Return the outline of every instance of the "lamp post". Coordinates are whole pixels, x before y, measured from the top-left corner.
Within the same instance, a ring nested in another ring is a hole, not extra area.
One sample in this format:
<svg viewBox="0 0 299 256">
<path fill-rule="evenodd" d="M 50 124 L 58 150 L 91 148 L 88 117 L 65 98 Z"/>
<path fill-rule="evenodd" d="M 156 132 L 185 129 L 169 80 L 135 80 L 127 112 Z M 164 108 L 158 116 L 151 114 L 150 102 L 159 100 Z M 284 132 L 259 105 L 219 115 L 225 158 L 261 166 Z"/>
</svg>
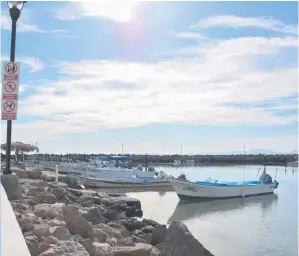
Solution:
<svg viewBox="0 0 299 256">
<path fill-rule="evenodd" d="M 16 29 L 17 21 L 19 18 L 24 5 L 27 1 L 8 1 L 7 3 L 9 8 L 10 16 L 12 21 L 11 40 L 10 59 L 11 63 L 15 61 L 15 56 L 16 36 Z M 6 168 L 3 173 L 4 174 L 10 174 L 12 173 L 10 169 L 11 144 L 12 124 L 12 120 L 7 120 L 7 139 L 6 146 L 7 144 L 6 151 Z"/>
</svg>

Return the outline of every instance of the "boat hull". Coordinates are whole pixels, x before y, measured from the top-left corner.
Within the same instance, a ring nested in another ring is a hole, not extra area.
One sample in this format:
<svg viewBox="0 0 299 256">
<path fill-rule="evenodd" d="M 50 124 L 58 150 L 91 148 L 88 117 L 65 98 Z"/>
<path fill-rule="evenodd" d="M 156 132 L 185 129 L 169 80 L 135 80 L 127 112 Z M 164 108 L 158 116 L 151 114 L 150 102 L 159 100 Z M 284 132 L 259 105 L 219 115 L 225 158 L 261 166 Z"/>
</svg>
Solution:
<svg viewBox="0 0 299 256">
<path fill-rule="evenodd" d="M 172 185 L 178 196 L 182 200 L 207 199 L 224 199 L 242 197 L 254 196 L 268 194 L 272 194 L 276 188 L 276 184 L 267 184 L 248 186 L 220 186 L 206 185 L 198 184 L 186 181 L 183 181 L 175 179 L 168 179 Z"/>
<path fill-rule="evenodd" d="M 98 168 L 91 171 L 88 171 L 88 174 L 93 176 L 96 177 L 131 177 L 134 175 L 135 175 L 140 178 L 154 178 L 155 174 L 155 172 L 140 171 L 136 169 L 126 169 L 104 168 Z"/>
<path fill-rule="evenodd" d="M 94 188 L 155 188 L 170 187 L 172 186 L 168 180 L 167 179 L 161 180 L 160 179 L 155 181 L 134 181 L 134 179 L 128 180 L 129 179 L 123 180 L 121 178 L 117 179 L 114 180 L 110 178 L 108 179 L 102 179 L 85 177 L 81 177 L 81 184 L 87 187 Z"/>
</svg>

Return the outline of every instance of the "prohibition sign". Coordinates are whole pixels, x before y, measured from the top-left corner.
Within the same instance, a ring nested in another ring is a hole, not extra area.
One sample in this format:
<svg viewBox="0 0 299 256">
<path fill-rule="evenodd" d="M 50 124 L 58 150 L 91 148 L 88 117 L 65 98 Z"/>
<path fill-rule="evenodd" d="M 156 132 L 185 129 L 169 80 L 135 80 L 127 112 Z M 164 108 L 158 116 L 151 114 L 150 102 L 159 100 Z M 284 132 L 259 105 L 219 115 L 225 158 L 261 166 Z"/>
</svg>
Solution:
<svg viewBox="0 0 299 256">
<path fill-rule="evenodd" d="M 16 89 L 16 84 L 14 82 L 10 81 L 9 81 L 5 83 L 5 88 L 4 86 L 5 91 L 9 93 L 13 93 Z"/>
<path fill-rule="evenodd" d="M 6 73 L 11 74 L 13 74 L 17 72 L 18 71 L 18 67 L 16 63 L 12 62 L 9 62 L 5 67 L 5 69 Z"/>
<path fill-rule="evenodd" d="M 12 101 L 6 101 L 3 105 L 4 110 L 7 112 L 13 112 L 15 109 L 15 103 Z"/>
</svg>

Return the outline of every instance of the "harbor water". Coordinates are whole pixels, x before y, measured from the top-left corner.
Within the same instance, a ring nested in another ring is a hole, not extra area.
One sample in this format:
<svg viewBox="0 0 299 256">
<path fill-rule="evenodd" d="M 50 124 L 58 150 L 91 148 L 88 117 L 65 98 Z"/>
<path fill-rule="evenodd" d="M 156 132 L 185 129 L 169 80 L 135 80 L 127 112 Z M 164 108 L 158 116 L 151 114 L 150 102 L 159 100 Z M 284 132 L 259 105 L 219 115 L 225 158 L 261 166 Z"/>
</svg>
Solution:
<svg viewBox="0 0 299 256">
<path fill-rule="evenodd" d="M 298 254 L 298 169 L 271 166 L 267 168 L 267 173 L 271 175 L 274 181 L 277 169 L 277 180 L 279 183 L 279 187 L 273 195 L 266 195 L 244 198 L 220 200 L 192 203 L 181 203 L 178 198 L 175 192 L 167 192 L 162 191 L 156 192 L 145 192 L 127 193 L 131 196 L 141 200 L 144 217 L 158 221 L 160 223 L 169 223 L 175 220 L 185 223 L 196 238 L 208 249 L 217 256 L 254 256 L 258 255 L 269 256 L 294 256 Z M 243 166 L 221 167 L 155 167 L 158 171 L 163 170 L 168 174 L 176 177 L 182 173 L 187 174 L 187 178 L 192 181 L 199 180 L 205 180 L 210 177 L 219 181 L 237 181 L 244 180 L 244 175 L 246 180 L 252 180 L 256 179 L 260 166 L 246 166 L 245 171 Z M 263 171 L 261 168 L 259 174 Z"/>
</svg>

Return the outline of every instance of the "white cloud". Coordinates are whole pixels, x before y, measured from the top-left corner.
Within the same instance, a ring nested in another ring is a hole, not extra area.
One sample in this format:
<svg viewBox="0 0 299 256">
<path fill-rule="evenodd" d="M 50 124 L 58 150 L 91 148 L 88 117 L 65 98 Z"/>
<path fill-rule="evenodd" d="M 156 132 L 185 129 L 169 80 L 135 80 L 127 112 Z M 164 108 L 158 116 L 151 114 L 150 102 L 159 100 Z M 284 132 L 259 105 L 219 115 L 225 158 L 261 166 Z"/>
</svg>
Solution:
<svg viewBox="0 0 299 256">
<path fill-rule="evenodd" d="M 20 32 L 27 32 L 46 33 L 50 33 L 57 36 L 64 37 L 73 37 L 70 33 L 69 31 L 61 29 L 46 30 L 39 27 L 38 26 L 27 21 L 26 23 L 26 18 L 25 21 L 24 21 L 23 17 L 19 19 L 17 23 L 17 31 Z M 4 30 L 11 31 L 11 21 L 10 17 L 2 15 L 1 16 L 1 29 Z"/>
<path fill-rule="evenodd" d="M 37 25 L 25 23 L 20 19 L 17 24 L 17 28 L 18 32 L 32 32 L 45 33 L 46 31 L 38 27 Z M 1 29 L 10 31 L 11 29 L 11 21 L 10 17 L 2 15 L 1 16 Z"/>
<path fill-rule="evenodd" d="M 177 33 L 174 33 L 175 36 L 179 38 L 190 39 L 199 40 L 208 39 L 208 38 L 199 33 L 189 32 L 181 32 Z"/>
<path fill-rule="evenodd" d="M 56 18 L 63 20 L 73 20 L 78 19 L 84 17 L 92 17 L 106 19 L 111 20 L 117 22 L 128 22 L 133 19 L 136 13 L 138 2 L 130 0 L 131 1 L 118 1 L 117 3 L 114 1 L 94 1 L 92 2 L 88 1 L 84 1 L 69 3 L 63 7 L 59 9 L 55 10 L 55 14 Z"/>
<path fill-rule="evenodd" d="M 243 17 L 231 15 L 220 15 L 218 16 L 212 16 L 201 20 L 196 24 L 190 27 L 194 29 L 201 28 L 206 29 L 216 27 L 226 27 L 235 28 L 248 27 L 261 28 L 278 32 L 289 34 L 298 34 L 298 27 L 294 25 L 289 25 L 285 24 L 278 20 L 272 18 L 258 17 Z"/>
<path fill-rule="evenodd" d="M 44 70 L 45 66 L 45 63 L 38 58 L 36 57 L 18 57 L 16 61 L 20 62 L 21 65 L 25 64 L 25 65 L 29 66 L 30 70 L 29 72 L 38 72 Z M 7 57 L 1 56 L 1 61 L 9 61 L 9 58 Z"/>
<path fill-rule="evenodd" d="M 30 115 L 44 118 L 47 120 L 24 125 L 14 124 L 13 140 L 20 140 L 24 138 L 35 141 L 52 141 L 71 132 L 89 132 L 107 129 L 118 129 L 159 123 L 176 124 L 238 125 L 257 126 L 268 126 L 289 124 L 297 121 L 297 115 L 279 116 L 260 107 L 239 108 L 230 106 L 229 103 L 249 103 L 268 101 L 279 101 L 280 98 L 289 96 L 298 92 L 298 75 L 297 68 L 284 68 L 284 65 L 274 70 L 261 70 L 254 66 L 254 61 L 257 56 L 263 61 L 267 61 L 268 57 L 280 53 L 282 48 L 298 48 L 298 40 L 294 37 L 275 37 L 271 38 L 257 37 L 245 37 L 211 41 L 207 44 L 201 44 L 191 49 L 192 57 L 160 61 L 150 63 L 109 60 L 84 60 L 76 62 L 70 62 L 62 61 L 57 64 L 61 79 L 57 81 L 42 81 L 40 85 L 35 87 L 36 93 L 19 102 L 19 115 Z M 245 145 L 241 140 L 234 142 L 223 142 L 231 151 L 234 147 L 239 148 L 238 144 Z M 196 35 L 192 33 L 182 33 L 181 37 L 196 39 Z M 273 150 L 276 142 L 280 142 L 280 138 L 271 138 L 270 143 Z M 274 110 L 291 108 L 282 102 Z M 34 71 L 42 66 L 27 61 Z M 262 148 L 257 141 L 248 146 L 254 148 Z M 215 151 L 218 145 L 217 152 L 227 150 L 219 148 L 219 142 L 215 143 Z M 207 151 L 197 147 L 194 152 Z M 289 136 L 285 141 L 290 142 Z M 160 150 L 156 148 L 153 152 Z"/>
<path fill-rule="evenodd" d="M 65 76 L 65 80 L 47 82 L 36 88 L 37 93 L 20 102 L 20 114 L 27 115 L 43 116 L 60 122 L 68 127 L 76 127 L 82 131 L 139 126 L 156 123 L 208 124 L 213 125 L 235 125 L 240 124 L 257 126 L 266 125 L 288 124 L 296 121 L 298 116 L 277 116 L 257 107 L 244 109 L 225 105 L 231 102 L 248 103 L 277 99 L 291 95 L 297 92 L 298 75 L 296 68 L 282 69 L 263 71 L 255 69 L 251 62 L 253 54 L 263 54 L 266 50 L 274 54 L 281 47 L 294 46 L 293 42 L 289 38 L 281 39 L 272 39 L 251 38 L 247 39 L 232 39 L 220 42 L 202 51 L 203 56 L 199 58 L 191 58 L 150 63 L 107 61 L 100 61 L 61 62 L 59 70 L 61 76 Z M 61 130 L 57 124 L 57 130 Z"/>
<path fill-rule="evenodd" d="M 42 71 L 45 67 L 44 61 L 43 63 L 39 58 L 35 57 L 24 57 L 19 59 L 21 63 L 23 63 L 29 66 L 30 66 L 30 72 L 35 72 Z"/>
</svg>

